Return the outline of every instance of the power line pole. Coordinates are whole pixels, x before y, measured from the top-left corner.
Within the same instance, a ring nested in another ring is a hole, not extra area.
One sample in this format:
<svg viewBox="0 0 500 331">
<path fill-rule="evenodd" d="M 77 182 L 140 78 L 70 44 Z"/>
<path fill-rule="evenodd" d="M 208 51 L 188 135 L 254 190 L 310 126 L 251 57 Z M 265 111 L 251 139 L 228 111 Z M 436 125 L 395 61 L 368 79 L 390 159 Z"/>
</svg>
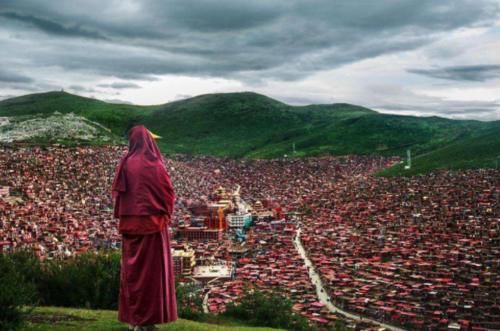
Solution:
<svg viewBox="0 0 500 331">
<path fill-rule="evenodd" d="M 411 168 L 411 150 L 409 149 L 407 149 L 407 165 L 403 168 L 406 170 L 412 169 Z"/>
</svg>

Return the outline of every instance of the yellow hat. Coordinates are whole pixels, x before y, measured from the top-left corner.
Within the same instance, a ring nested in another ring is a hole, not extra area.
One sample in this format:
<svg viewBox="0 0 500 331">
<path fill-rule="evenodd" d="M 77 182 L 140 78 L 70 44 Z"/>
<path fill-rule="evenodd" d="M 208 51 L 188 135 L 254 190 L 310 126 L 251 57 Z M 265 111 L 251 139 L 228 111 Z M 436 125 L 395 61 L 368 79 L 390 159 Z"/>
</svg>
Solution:
<svg viewBox="0 0 500 331">
<path fill-rule="evenodd" d="M 147 131 L 151 134 L 152 138 L 156 140 L 157 139 L 161 139 L 162 137 L 153 133 L 149 130 Z"/>
</svg>

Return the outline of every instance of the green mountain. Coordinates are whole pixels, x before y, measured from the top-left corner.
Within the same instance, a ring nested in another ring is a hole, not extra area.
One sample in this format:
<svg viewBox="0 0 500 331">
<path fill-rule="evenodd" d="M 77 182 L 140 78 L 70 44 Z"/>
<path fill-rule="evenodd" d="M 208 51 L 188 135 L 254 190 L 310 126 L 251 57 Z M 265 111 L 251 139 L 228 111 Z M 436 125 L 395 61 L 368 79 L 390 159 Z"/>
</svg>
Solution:
<svg viewBox="0 0 500 331">
<path fill-rule="evenodd" d="M 63 92 L 50 92 L 23 96 L 0 101 L 0 116 L 6 116 L 10 119 L 34 116 L 49 117 L 56 111 L 62 114 L 72 113 L 109 128 L 115 138 L 122 139 L 127 128 L 136 123 L 141 123 L 163 137 L 159 142 L 161 149 L 168 153 L 187 153 L 237 157 L 268 158 L 286 155 L 295 156 L 306 156 L 330 153 L 338 155 L 357 154 L 404 155 L 409 147 L 413 154 L 430 157 L 441 148 L 454 148 L 455 158 L 448 157 L 443 166 L 459 164 L 465 166 L 479 166 L 491 164 L 490 156 L 484 156 L 480 153 L 473 153 L 474 162 L 469 162 L 470 157 L 459 148 L 474 145 L 476 141 L 489 145 L 480 137 L 500 131 L 500 122 L 461 121 L 435 117 L 419 117 L 382 114 L 363 107 L 347 104 L 334 104 L 299 106 L 292 106 L 259 94 L 248 92 L 236 93 L 208 94 L 155 106 L 142 106 L 108 103 Z M 438 157 L 433 157 L 431 165 L 441 166 Z M 489 146 L 500 154 L 498 144 Z"/>
<path fill-rule="evenodd" d="M 406 175 L 404 176 L 423 174 L 427 173 L 435 169 L 455 169 L 478 168 L 489 168 L 500 169 L 500 124 L 497 127 L 477 137 L 461 139 L 458 141 L 424 154 L 420 155 L 412 159 L 412 165 L 410 169 L 404 169 L 405 163 L 399 164 L 393 167 L 378 173 L 383 176 L 397 176 Z"/>
<path fill-rule="evenodd" d="M 158 108 L 157 107 L 139 106 L 123 104 L 113 104 L 90 98 L 83 97 L 63 92 L 48 92 L 44 93 L 33 94 L 7 99 L 0 102 L 0 116 L 23 116 L 27 117 L 36 115 L 39 116 L 50 116 L 55 112 L 64 114 L 71 113 L 84 117 L 91 121 L 96 122 L 110 129 L 119 136 L 123 136 L 123 133 L 129 124 L 137 122 L 145 115 Z"/>
</svg>

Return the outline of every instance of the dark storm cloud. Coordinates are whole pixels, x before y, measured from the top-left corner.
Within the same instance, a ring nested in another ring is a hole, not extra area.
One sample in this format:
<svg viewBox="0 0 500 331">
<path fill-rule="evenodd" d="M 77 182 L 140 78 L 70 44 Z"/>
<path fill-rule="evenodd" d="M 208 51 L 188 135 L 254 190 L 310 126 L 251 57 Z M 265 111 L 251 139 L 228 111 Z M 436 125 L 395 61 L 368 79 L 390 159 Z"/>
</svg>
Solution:
<svg viewBox="0 0 500 331">
<path fill-rule="evenodd" d="M 241 1 L 230 0 L 122 1 L 96 1 L 46 2 L 23 0 L 12 1 L 0 0 L 1 16 L 10 22 L 0 23 L 0 28 L 14 34 L 20 23 L 26 25 L 22 38 L 31 38 L 37 43 L 37 32 L 45 33 L 44 50 L 29 54 L 19 49 L 14 52 L 25 57 L 34 65 L 55 66 L 73 70 L 89 71 L 96 74 L 131 79 L 144 79 L 152 75 L 177 74 L 226 77 L 253 81 L 266 78 L 295 80 L 321 70 L 335 68 L 344 64 L 389 53 L 415 49 L 433 40 L 438 34 L 460 27 L 482 25 L 496 17 L 499 5 L 489 1 L 454 0 L 434 1 L 429 0 L 375 1 L 341 1 L 319 0 L 302 1 L 284 0 L 269 1 L 265 0 Z M 63 37 L 72 41 L 68 46 L 56 41 Z M 124 51 L 125 46 L 132 47 Z"/>
<path fill-rule="evenodd" d="M 106 39 L 101 35 L 99 33 L 87 30 L 79 26 L 74 24 L 64 25 L 54 21 L 40 17 L 32 15 L 26 14 L 20 14 L 13 12 L 4 12 L 0 13 L 0 17 L 1 17 L 21 22 L 26 24 L 30 24 L 39 29 L 47 33 L 59 36 L 70 37 L 81 37 L 97 39 Z"/>
<path fill-rule="evenodd" d="M 285 7 L 283 1 L 245 1 L 223 0 L 216 1 L 196 0 L 184 0 L 180 1 L 163 2 L 159 1 L 149 1 L 148 7 L 161 15 L 162 14 L 169 20 L 177 25 L 201 32 L 222 32 L 227 31 L 242 30 L 267 24 L 271 21 L 279 17 Z"/>
<path fill-rule="evenodd" d="M 122 93 L 118 98 L 126 98 L 127 89 L 140 88 L 139 84 L 123 80 L 156 80 L 165 75 L 184 75 L 198 77 L 219 77 L 238 80 L 246 87 L 260 87 L 269 82 L 299 80 L 316 73 L 384 55 L 414 50 L 450 35 L 450 32 L 473 27 L 490 27 L 498 21 L 500 2 L 493 0 L 361 0 L 357 1 L 305 0 L 107 0 L 40 1 L 36 0 L 0 0 L 1 87 L 22 91 L 45 90 L 50 87 L 67 88 L 84 93 Z M 388 95 L 384 100 L 395 102 L 384 109 L 399 111 L 439 112 L 446 115 L 482 114 L 486 117 L 498 111 L 499 103 L 455 103 L 444 100 L 430 100 L 421 95 L 411 95 L 407 105 L 399 104 Z M 500 63 L 460 66 L 450 60 L 447 67 L 422 67 L 407 65 L 409 73 L 452 81 L 483 82 L 500 77 Z M 299 90 L 296 96 L 286 100 L 295 103 L 314 103 L 315 93 L 302 95 Z M 418 78 L 405 72 L 405 68 L 401 68 L 402 74 L 412 78 Z M 96 90 L 88 87 L 93 80 Z M 81 76 L 85 78 L 85 86 L 81 85 Z M 326 93 L 322 100 L 330 100 Z"/>
<path fill-rule="evenodd" d="M 468 66 L 452 66 L 443 68 L 427 69 L 409 69 L 408 72 L 414 73 L 427 76 L 434 78 L 459 81 L 471 81 L 482 82 L 491 79 L 500 78 L 500 65 L 470 65 Z"/>
<path fill-rule="evenodd" d="M 7 83 L 29 83 L 33 82 L 33 79 L 29 77 L 7 69 L 0 68 L 0 82 Z"/>
</svg>

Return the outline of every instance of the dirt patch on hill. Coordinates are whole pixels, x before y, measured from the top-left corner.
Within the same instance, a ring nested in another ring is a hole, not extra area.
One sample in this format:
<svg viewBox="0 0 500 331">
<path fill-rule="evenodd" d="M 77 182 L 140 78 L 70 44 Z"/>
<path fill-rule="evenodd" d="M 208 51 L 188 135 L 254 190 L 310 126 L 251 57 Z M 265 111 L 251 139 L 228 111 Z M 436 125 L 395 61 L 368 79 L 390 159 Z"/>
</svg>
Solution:
<svg viewBox="0 0 500 331">
<path fill-rule="evenodd" d="M 84 318 L 68 314 L 54 313 L 33 313 L 27 318 L 30 322 L 39 324 L 58 323 L 78 322 L 87 321 L 96 321 L 96 319 L 88 318 Z"/>
</svg>

